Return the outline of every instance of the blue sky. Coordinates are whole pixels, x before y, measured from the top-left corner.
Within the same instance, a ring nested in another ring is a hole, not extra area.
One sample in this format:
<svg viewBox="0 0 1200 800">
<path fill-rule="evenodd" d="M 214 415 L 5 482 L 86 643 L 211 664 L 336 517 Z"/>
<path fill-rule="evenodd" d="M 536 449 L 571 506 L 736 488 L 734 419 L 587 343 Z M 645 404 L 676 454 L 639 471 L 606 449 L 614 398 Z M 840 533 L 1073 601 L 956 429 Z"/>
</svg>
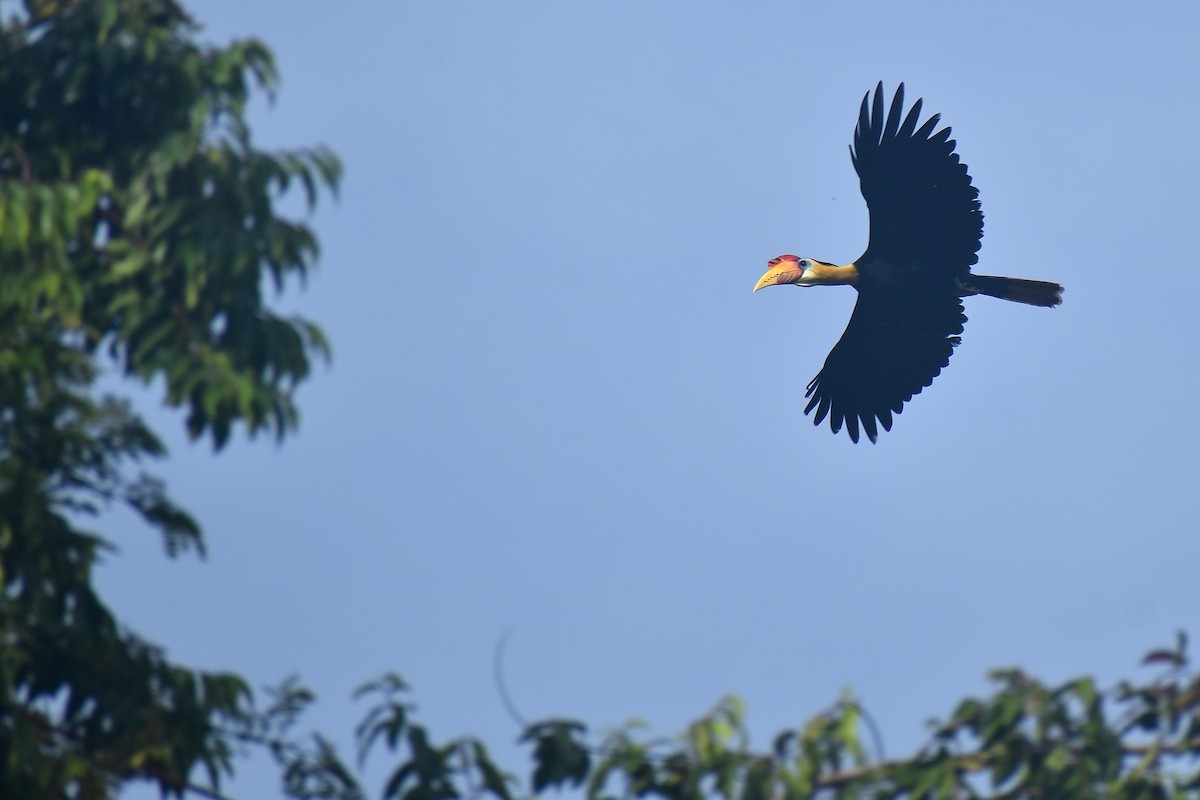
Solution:
<svg viewBox="0 0 1200 800">
<path fill-rule="evenodd" d="M 527 766 L 492 681 L 492 651 L 508 631 L 507 684 L 525 717 L 578 717 L 599 731 L 637 716 L 672 734 L 730 691 L 747 699 L 756 745 L 826 707 L 850 686 L 876 717 L 892 756 L 922 742 L 923 722 L 985 686 L 987 669 L 1017 663 L 1047 678 L 1135 676 L 1140 654 L 1194 625 L 1200 605 L 1195 576 L 1200 434 L 1190 418 L 1200 393 L 1197 253 L 1200 5 L 1171 1 L 1138 9 L 1090 4 L 553 3 L 192 1 L 211 41 L 258 35 L 275 50 L 284 80 L 277 104 L 258 103 L 251 116 L 263 147 L 331 145 L 347 166 L 341 199 L 315 215 L 324 257 L 310 285 L 279 300 L 325 325 L 336 355 L 301 391 L 302 430 L 284 445 L 239 441 L 218 456 L 183 439 L 181 418 L 147 394 L 141 404 L 173 443 L 165 477 L 206 528 L 210 558 L 167 561 L 154 537 L 117 515 L 100 524 L 122 549 L 99 572 L 101 589 L 128 623 L 187 665 L 238 671 L 262 686 L 296 671 L 322 698 L 308 722 L 351 742 L 353 687 L 387 669 L 405 675 L 435 736 L 482 735 L 511 767 Z M 862 95 L 880 79 L 943 115 L 980 190 L 986 222 L 979 272 L 1056 280 L 1067 286 L 1064 305 L 1052 311 L 973 297 L 963 343 L 947 369 L 872 447 L 816 427 L 801 414 L 804 388 L 842 332 L 855 298 L 851 288 L 751 290 L 769 258 L 787 251 L 845 263 L 866 247 L 867 216 L 847 150 Z M 273 770 L 248 766 L 231 791 L 242 798 L 271 793 Z"/>
</svg>

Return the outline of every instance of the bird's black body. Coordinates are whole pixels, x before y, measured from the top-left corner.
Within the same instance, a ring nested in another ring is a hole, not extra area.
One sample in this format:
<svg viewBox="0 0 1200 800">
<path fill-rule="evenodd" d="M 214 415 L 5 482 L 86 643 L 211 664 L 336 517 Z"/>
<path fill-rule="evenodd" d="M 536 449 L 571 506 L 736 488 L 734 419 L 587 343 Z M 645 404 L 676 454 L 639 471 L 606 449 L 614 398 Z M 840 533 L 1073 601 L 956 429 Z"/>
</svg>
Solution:
<svg viewBox="0 0 1200 800">
<path fill-rule="evenodd" d="M 854 263 L 859 298 L 843 336 L 829 354 L 822 370 L 807 387 L 805 414 L 815 411 L 814 422 L 818 424 L 828 415 L 834 433 L 844 426 L 855 443 L 862 429 L 873 442 L 880 427 L 890 431 L 894 416 L 947 366 L 966 321 L 961 298 L 977 292 L 1047 307 L 1060 302 L 1061 286 L 1044 282 L 970 275 L 982 240 L 983 218 L 977 192 L 946 127 L 936 132 L 938 114 L 920 124 L 921 99 L 904 115 L 903 83 L 898 89 L 885 116 L 883 89 L 880 83 L 870 104 L 870 93 L 863 99 L 851 154 L 870 213 L 870 239 L 865 253 Z"/>
</svg>

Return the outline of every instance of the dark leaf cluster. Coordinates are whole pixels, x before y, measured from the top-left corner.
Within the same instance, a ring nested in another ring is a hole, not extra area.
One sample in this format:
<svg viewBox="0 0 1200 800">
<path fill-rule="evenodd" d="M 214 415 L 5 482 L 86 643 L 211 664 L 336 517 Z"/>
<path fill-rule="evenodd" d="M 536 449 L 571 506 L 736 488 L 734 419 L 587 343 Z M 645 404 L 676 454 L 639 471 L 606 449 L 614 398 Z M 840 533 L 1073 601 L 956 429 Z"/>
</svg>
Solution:
<svg viewBox="0 0 1200 800">
<path fill-rule="evenodd" d="M 167 0 L 79 0 L 60 4 L 30 3 L 25 19 L 11 19 L 0 36 L 0 254 L 0 318 L 9 336 L 18 334 L 14 327 L 38 324 L 48 340 L 88 354 L 105 350 L 126 374 L 165 381 L 168 403 L 186 408 L 188 430 L 223 445 L 238 421 L 252 434 L 264 429 L 281 436 L 296 423 L 293 389 L 310 371 L 310 355 L 328 355 L 328 344 L 319 328 L 307 320 L 277 315 L 265 304 L 264 291 L 307 276 L 319 251 L 312 230 L 275 212 L 278 199 L 296 184 L 312 207 L 322 187 L 335 188 L 341 171 L 337 159 L 324 148 L 274 154 L 255 149 L 243 116 L 251 88 L 273 91 L 277 76 L 269 50 L 253 39 L 216 49 L 194 43 L 195 27 L 180 6 Z"/>
<path fill-rule="evenodd" d="M 83 525 L 115 504 L 124 505 L 161 534 L 169 553 L 203 549 L 199 526 L 144 466 L 164 455 L 164 445 L 127 402 L 97 389 L 105 368 L 165 387 L 166 401 L 185 410 L 189 432 L 222 446 L 239 423 L 249 433 L 285 434 L 295 423 L 294 389 L 328 348 L 321 330 L 307 320 L 278 316 L 266 304 L 269 293 L 307 275 L 317 255 L 317 239 L 306 225 L 279 215 L 275 207 L 288 188 L 298 187 L 311 208 L 321 190 L 335 188 L 340 168 L 334 155 L 322 149 L 270 154 L 254 147 L 244 116 L 251 91 L 273 91 L 276 78 L 270 51 L 252 39 L 220 48 L 197 44 L 198 27 L 173 0 L 27 0 L 19 10 L 6 3 L 0 34 L 0 797 L 107 799 L 131 780 L 152 780 L 165 793 L 209 792 L 232 767 L 236 741 L 228 734 L 253 718 L 248 687 L 235 675 L 206 674 L 179 667 L 116 620 L 92 587 L 92 568 L 111 545 Z"/>
<path fill-rule="evenodd" d="M 946 721 L 933 723 L 927 743 L 907 758 L 885 759 L 873 724 L 861 705 L 848 696 L 796 729 L 779 734 L 768 751 L 756 751 L 749 746 L 742 702 L 729 696 L 677 738 L 652 738 L 634 723 L 591 742 L 582 723 L 558 719 L 527 725 L 520 740 L 532 749 L 525 783 L 499 770 L 480 741 L 464 737 L 438 745 L 418 722 L 404 682 L 392 675 L 366 686 L 357 695 L 375 701 L 358 730 L 360 768 L 368 753 L 381 747 L 395 763 L 380 795 L 387 800 L 450 800 L 487 797 L 505 800 L 555 793 L 581 793 L 590 800 L 815 800 L 833 798 L 884 800 L 1005 800 L 1051 798 L 1058 800 L 1139 800 L 1200 798 L 1200 676 L 1190 669 L 1182 636 L 1176 648 L 1152 652 L 1147 663 L 1168 669 L 1144 684 L 1125 682 L 1103 692 L 1086 676 L 1051 687 L 1016 669 L 998 670 L 991 676 L 996 688 L 990 696 L 962 701 Z M 301 793 L 294 797 L 357 800 L 366 793 L 357 783 L 345 794 Z M 337 760 L 326 762 L 325 780 L 342 779 L 351 771 Z"/>
</svg>

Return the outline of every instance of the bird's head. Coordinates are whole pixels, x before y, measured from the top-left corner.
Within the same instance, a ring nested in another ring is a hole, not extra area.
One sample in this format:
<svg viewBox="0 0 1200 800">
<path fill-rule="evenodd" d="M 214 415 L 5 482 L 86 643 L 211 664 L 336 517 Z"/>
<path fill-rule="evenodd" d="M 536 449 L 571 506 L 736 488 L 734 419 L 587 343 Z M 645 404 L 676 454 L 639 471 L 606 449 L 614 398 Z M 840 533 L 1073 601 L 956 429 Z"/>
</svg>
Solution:
<svg viewBox="0 0 1200 800">
<path fill-rule="evenodd" d="M 768 263 L 769 270 L 759 279 L 754 289 L 754 293 L 765 287 L 774 285 L 793 284 L 804 286 L 813 284 L 807 281 L 807 274 L 813 267 L 814 263 L 821 263 L 808 258 L 801 258 L 795 255 L 785 254 L 772 259 Z"/>
</svg>

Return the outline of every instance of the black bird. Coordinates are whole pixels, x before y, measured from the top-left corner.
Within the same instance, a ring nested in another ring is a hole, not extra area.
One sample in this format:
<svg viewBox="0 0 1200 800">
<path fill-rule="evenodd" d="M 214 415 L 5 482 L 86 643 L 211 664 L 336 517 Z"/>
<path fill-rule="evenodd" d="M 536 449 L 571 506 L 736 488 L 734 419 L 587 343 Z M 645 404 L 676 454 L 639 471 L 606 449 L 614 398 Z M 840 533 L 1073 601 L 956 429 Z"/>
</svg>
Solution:
<svg viewBox="0 0 1200 800">
<path fill-rule="evenodd" d="M 983 219 L 977 190 L 955 150 L 949 126 L 933 133 L 941 116 L 936 114 L 918 127 L 922 102 L 919 98 L 902 121 L 905 87 L 900 83 L 886 116 L 882 81 L 878 84 L 872 104 L 870 91 L 863 98 L 850 155 L 870 214 L 869 244 L 863 256 L 844 266 L 789 254 L 774 258 L 753 291 L 772 285 L 853 285 L 859 297 L 845 332 L 829 354 L 820 373 L 807 385 L 805 415 L 815 410 L 814 425 L 828 416 L 833 433 L 845 426 L 852 440 L 858 442 L 861 428 L 874 443 L 880 427 L 890 431 L 895 415 L 946 367 L 966 321 L 961 298 L 978 294 L 1049 308 L 1060 304 L 1063 286 L 1052 282 L 971 274 L 982 239 Z"/>
</svg>

